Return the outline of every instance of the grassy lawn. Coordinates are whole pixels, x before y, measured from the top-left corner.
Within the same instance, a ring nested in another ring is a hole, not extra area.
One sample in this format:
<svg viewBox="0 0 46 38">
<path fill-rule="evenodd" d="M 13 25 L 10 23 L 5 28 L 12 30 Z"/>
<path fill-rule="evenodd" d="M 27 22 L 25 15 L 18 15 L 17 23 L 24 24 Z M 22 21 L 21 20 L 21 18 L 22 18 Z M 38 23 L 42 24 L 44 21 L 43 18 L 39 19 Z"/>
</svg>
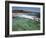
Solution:
<svg viewBox="0 0 46 38">
<path fill-rule="evenodd" d="M 40 30 L 40 22 L 38 21 L 33 20 L 25 18 L 17 17 L 15 18 L 13 18 L 12 21 L 12 31 L 25 31 L 36 30 Z"/>
</svg>

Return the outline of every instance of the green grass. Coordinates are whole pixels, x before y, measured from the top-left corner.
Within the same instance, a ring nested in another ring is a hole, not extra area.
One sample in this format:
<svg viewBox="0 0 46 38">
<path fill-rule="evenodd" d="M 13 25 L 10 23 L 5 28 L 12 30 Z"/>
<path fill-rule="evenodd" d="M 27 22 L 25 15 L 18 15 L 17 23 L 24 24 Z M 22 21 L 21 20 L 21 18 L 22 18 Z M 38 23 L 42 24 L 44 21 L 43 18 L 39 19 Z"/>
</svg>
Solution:
<svg viewBox="0 0 46 38">
<path fill-rule="evenodd" d="M 12 31 L 25 31 L 36 30 L 40 30 L 40 21 L 37 21 L 29 19 L 18 17 L 14 18 L 13 17 L 12 24 Z"/>
</svg>

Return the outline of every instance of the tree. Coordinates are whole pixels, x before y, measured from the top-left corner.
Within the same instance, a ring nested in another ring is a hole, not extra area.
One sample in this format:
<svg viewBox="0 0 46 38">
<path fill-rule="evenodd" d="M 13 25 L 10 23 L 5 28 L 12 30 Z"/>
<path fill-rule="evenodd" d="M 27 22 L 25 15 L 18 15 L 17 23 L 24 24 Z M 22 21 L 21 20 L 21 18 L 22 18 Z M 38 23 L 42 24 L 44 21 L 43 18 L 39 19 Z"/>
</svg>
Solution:
<svg viewBox="0 0 46 38">
<path fill-rule="evenodd" d="M 34 15 L 34 20 L 40 21 L 40 13 L 36 13 L 35 17 Z M 36 20 L 36 18 L 37 18 L 37 19 Z"/>
<path fill-rule="evenodd" d="M 38 12 L 37 17 L 40 18 L 40 13 L 39 14 Z"/>
</svg>

